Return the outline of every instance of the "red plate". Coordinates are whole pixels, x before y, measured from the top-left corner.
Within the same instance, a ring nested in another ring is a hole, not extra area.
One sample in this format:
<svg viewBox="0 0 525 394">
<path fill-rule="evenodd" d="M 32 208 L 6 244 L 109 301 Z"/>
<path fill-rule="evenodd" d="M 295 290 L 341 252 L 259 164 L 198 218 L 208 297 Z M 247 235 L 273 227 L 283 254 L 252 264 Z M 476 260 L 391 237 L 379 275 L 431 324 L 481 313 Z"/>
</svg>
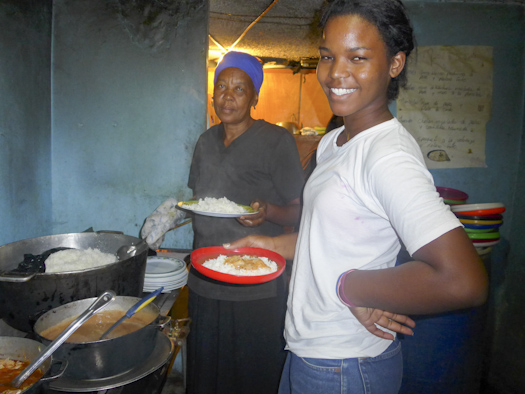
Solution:
<svg viewBox="0 0 525 394">
<path fill-rule="evenodd" d="M 436 189 L 440 195 L 443 199 L 451 200 L 464 201 L 468 199 L 468 194 L 462 191 L 456 189 L 445 187 L 443 187 L 437 186 Z"/>
<path fill-rule="evenodd" d="M 457 212 L 462 214 L 463 215 L 474 215 L 481 216 L 499 214 L 503 213 L 507 209 L 504 207 L 500 207 L 502 208 L 496 208 L 479 210 L 465 211 Z"/>
<path fill-rule="evenodd" d="M 256 284 L 268 282 L 280 276 L 284 270 L 286 265 L 286 260 L 279 254 L 269 250 L 257 248 L 246 247 L 233 250 L 228 250 L 222 247 L 205 247 L 193 251 L 190 257 L 193 267 L 202 274 L 213 279 L 224 282 L 238 284 Z M 223 273 L 204 267 L 202 264 L 208 260 L 217 258 L 220 254 L 228 256 L 237 255 L 248 255 L 260 257 L 265 257 L 275 262 L 278 266 L 278 270 L 270 274 L 255 276 L 240 276 Z"/>
</svg>

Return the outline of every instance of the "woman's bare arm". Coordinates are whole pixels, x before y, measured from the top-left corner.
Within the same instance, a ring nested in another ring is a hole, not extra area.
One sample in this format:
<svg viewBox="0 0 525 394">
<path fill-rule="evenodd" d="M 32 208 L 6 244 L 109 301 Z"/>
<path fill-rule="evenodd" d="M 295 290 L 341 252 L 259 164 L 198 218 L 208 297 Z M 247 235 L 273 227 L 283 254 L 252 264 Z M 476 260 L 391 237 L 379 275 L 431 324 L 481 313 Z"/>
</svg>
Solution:
<svg viewBox="0 0 525 394">
<path fill-rule="evenodd" d="M 297 198 L 282 206 L 273 204 L 260 200 L 256 200 L 251 203 L 251 207 L 259 213 L 254 215 L 242 216 L 238 220 L 241 224 L 247 227 L 256 227 L 267 221 L 284 226 L 294 226 L 299 223 L 299 219 L 301 212 L 300 198 Z"/>
<path fill-rule="evenodd" d="M 243 247 L 255 247 L 270 250 L 278 253 L 286 259 L 290 260 L 293 259 L 295 252 L 295 247 L 297 240 L 297 233 L 293 233 L 289 234 L 286 234 L 275 237 L 271 237 L 259 235 L 251 235 L 243 238 L 231 243 L 222 245 L 227 249 L 237 249 Z"/>
<path fill-rule="evenodd" d="M 356 306 L 376 308 L 403 314 L 419 314 L 436 313 L 481 305 L 486 301 L 488 284 L 487 274 L 480 258 L 463 228 L 455 228 L 414 252 L 414 260 L 393 268 L 378 270 L 356 270 L 347 275 L 342 289 L 350 301 Z"/>
</svg>

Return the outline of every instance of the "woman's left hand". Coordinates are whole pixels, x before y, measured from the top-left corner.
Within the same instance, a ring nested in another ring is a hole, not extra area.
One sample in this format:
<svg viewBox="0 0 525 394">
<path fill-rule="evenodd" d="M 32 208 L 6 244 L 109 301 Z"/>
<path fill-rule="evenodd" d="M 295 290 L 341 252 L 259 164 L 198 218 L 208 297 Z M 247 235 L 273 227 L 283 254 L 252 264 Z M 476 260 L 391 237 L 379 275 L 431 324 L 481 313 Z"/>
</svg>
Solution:
<svg viewBox="0 0 525 394">
<path fill-rule="evenodd" d="M 236 219 L 244 226 L 249 227 L 254 227 L 259 226 L 266 221 L 268 205 L 266 202 L 259 200 L 254 200 L 250 205 L 253 210 L 258 212 L 255 214 L 247 216 L 242 216 Z"/>
<path fill-rule="evenodd" d="M 357 319 L 368 331 L 376 336 L 384 339 L 393 340 L 394 336 L 390 333 L 381 330 L 378 326 L 383 327 L 395 332 L 407 335 L 413 335 L 413 328 L 415 327 L 415 323 L 412 319 L 405 315 L 398 314 L 373 308 L 361 307 L 351 307 L 350 310 Z"/>
</svg>

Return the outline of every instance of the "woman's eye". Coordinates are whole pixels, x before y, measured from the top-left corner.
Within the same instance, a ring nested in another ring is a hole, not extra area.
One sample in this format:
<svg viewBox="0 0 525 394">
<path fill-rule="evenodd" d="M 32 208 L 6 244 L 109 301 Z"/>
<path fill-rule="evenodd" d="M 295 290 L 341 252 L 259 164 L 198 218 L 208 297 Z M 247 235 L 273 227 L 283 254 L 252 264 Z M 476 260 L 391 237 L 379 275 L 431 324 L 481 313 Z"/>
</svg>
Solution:
<svg viewBox="0 0 525 394">
<path fill-rule="evenodd" d="M 321 55 L 320 58 L 322 61 L 328 61 L 332 59 L 332 57 L 327 55 Z"/>
</svg>

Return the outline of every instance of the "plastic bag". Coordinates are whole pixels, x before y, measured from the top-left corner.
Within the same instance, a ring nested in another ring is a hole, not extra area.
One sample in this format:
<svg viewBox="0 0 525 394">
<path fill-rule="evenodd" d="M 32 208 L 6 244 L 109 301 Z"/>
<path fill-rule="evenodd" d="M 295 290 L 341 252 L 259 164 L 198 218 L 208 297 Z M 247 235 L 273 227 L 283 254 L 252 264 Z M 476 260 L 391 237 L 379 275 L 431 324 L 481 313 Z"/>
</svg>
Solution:
<svg viewBox="0 0 525 394">
<path fill-rule="evenodd" d="M 151 249 L 156 250 L 158 249 L 164 240 L 165 234 L 176 227 L 185 217 L 186 213 L 176 208 L 178 201 L 173 198 L 169 198 L 160 205 L 150 216 L 146 218 L 145 222 L 141 230 L 141 238 L 144 239 Z"/>
</svg>

